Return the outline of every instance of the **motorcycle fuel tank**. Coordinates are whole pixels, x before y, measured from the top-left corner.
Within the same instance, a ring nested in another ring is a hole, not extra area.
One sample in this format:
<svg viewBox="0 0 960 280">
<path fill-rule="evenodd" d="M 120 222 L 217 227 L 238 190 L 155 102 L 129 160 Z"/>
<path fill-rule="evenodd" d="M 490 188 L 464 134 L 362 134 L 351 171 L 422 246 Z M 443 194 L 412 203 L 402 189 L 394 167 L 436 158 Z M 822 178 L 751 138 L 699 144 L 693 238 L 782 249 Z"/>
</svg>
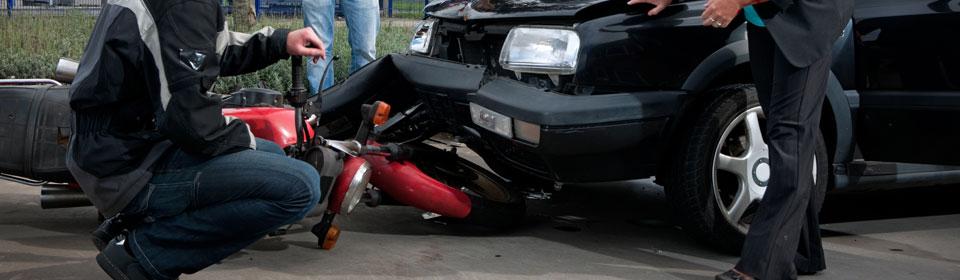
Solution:
<svg viewBox="0 0 960 280">
<path fill-rule="evenodd" d="M 223 115 L 235 117 L 242 120 L 249 125 L 252 133 L 257 137 L 272 141 L 284 148 L 295 145 L 297 141 L 296 126 L 294 120 L 294 110 L 288 108 L 266 107 L 250 107 L 246 108 L 227 108 L 223 109 Z M 313 137 L 314 133 L 310 126 L 306 126 L 308 137 Z"/>
</svg>

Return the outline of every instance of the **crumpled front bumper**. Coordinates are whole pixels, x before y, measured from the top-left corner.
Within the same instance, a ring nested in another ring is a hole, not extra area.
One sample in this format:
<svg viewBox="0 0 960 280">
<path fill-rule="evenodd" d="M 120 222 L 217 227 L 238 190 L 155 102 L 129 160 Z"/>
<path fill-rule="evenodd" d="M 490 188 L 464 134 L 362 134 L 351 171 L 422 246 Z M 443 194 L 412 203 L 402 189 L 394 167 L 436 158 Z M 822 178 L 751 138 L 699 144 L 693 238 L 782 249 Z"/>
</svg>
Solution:
<svg viewBox="0 0 960 280">
<path fill-rule="evenodd" d="M 684 91 L 657 91 L 575 96 L 548 92 L 528 84 L 503 77 L 485 77 L 485 66 L 468 65 L 416 55 L 389 55 L 363 68 L 325 94 L 321 111 L 325 115 L 356 115 L 360 104 L 369 102 L 375 99 L 384 100 L 400 108 L 422 102 L 436 119 L 449 125 L 456 131 L 469 131 L 481 140 L 471 145 L 496 171 L 517 171 L 560 182 L 594 182 L 640 178 L 654 175 L 663 145 L 662 136 L 667 130 L 669 121 L 678 113 Z M 512 118 L 541 126 L 540 141 L 536 144 L 517 139 L 510 139 L 475 125 L 471 120 L 469 106 L 471 102 Z"/>
</svg>

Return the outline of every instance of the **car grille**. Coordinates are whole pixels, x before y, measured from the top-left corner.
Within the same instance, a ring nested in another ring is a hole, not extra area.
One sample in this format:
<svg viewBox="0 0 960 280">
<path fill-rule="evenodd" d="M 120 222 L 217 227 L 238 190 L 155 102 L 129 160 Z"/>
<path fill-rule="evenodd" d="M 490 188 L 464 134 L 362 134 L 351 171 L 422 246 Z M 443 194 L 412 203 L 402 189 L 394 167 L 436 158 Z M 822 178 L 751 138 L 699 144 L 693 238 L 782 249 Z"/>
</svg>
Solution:
<svg viewBox="0 0 960 280">
<path fill-rule="evenodd" d="M 515 72 L 503 69 L 499 63 L 500 53 L 503 47 L 507 34 L 495 33 L 479 33 L 475 31 L 468 31 L 463 25 L 447 22 L 440 24 L 440 29 L 435 38 L 435 46 L 430 56 L 437 58 L 465 64 L 482 65 L 487 68 L 484 74 L 486 82 L 498 77 L 524 82 L 538 88 L 561 94 L 573 94 L 575 89 L 572 83 L 572 76 L 560 77 L 558 82 L 554 82 L 549 76 L 542 74 L 524 73 L 521 78 Z M 505 29 L 501 26 L 493 29 Z M 474 29 L 481 29 L 479 26 Z"/>
<path fill-rule="evenodd" d="M 506 35 L 486 34 L 479 38 L 471 38 L 462 32 L 450 31 L 446 31 L 437 35 L 438 45 L 432 56 L 443 59 L 468 64 L 487 66 L 488 75 L 512 76 L 510 71 L 504 71 L 499 64 L 499 57 Z"/>
<path fill-rule="evenodd" d="M 469 107 L 465 100 L 459 100 L 452 98 L 447 94 L 417 89 L 417 93 L 420 99 L 427 107 L 438 121 L 451 125 L 463 125 L 471 123 Z"/>
</svg>

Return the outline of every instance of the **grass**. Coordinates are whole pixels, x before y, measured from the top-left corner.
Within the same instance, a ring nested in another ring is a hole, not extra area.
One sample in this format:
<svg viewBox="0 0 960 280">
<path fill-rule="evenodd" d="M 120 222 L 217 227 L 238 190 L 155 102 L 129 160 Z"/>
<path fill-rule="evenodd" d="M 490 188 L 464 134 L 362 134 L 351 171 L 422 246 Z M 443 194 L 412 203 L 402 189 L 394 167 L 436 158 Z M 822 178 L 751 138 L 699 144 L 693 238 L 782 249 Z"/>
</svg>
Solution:
<svg viewBox="0 0 960 280">
<path fill-rule="evenodd" d="M 96 20 L 93 16 L 77 13 L 65 15 L 17 15 L 13 17 L 0 16 L 0 78 L 52 78 L 57 60 L 62 56 L 79 61 L 87 40 Z M 281 61 L 255 73 L 233 77 L 221 77 L 214 89 L 217 93 L 227 93 L 243 87 L 256 87 L 262 85 L 267 88 L 285 91 L 290 83 L 289 61 Z M 409 41 L 411 27 L 409 23 L 384 20 L 377 38 L 377 52 L 379 56 L 404 51 Z M 347 31 L 342 21 L 338 21 L 335 30 L 334 54 L 342 58 L 333 65 L 338 82 L 346 78 L 350 62 L 350 50 L 347 41 Z M 263 17 L 256 26 L 243 31 L 256 30 L 266 26 L 272 26 L 276 28 L 302 28 L 302 17 Z"/>
</svg>

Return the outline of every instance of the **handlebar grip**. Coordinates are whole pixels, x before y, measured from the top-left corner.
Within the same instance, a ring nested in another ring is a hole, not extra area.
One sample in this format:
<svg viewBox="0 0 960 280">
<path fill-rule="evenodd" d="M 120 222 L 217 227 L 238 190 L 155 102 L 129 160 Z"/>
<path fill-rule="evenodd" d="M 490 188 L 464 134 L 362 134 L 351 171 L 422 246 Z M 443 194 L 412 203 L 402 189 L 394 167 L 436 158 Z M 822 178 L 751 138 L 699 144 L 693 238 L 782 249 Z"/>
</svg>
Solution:
<svg viewBox="0 0 960 280">
<path fill-rule="evenodd" d="M 303 56 L 291 56 L 291 72 L 292 84 L 291 91 L 301 90 L 305 90 L 304 81 L 304 75 Z"/>
</svg>

